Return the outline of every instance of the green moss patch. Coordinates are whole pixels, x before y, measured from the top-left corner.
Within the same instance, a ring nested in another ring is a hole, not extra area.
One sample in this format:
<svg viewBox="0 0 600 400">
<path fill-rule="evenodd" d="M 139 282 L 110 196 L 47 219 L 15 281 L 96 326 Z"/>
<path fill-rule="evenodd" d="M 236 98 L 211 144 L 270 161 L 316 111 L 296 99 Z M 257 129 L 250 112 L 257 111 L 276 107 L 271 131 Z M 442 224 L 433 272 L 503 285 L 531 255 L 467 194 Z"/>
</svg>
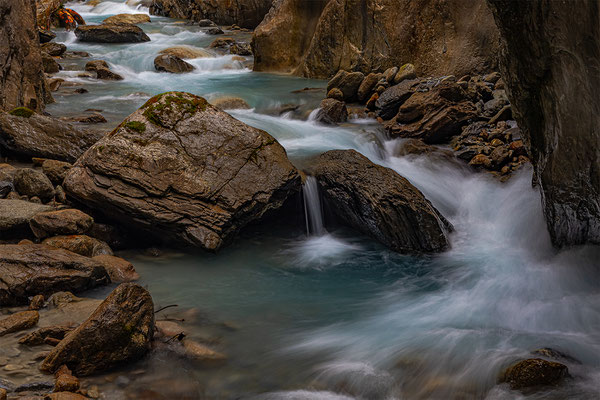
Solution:
<svg viewBox="0 0 600 400">
<path fill-rule="evenodd" d="M 128 128 L 137 132 L 142 133 L 146 130 L 146 126 L 144 123 L 137 121 L 130 121 L 124 124 L 124 126 Z"/>
<path fill-rule="evenodd" d="M 205 99 L 189 94 L 181 92 L 168 92 L 153 97 L 146 102 L 141 108 L 145 108 L 143 114 L 152 124 L 165 127 L 162 122 L 161 115 L 175 113 L 182 115 L 188 114 L 192 115 L 198 111 L 204 111 L 209 103 Z"/>
<path fill-rule="evenodd" d="M 31 117 L 34 113 L 34 111 L 26 107 L 18 107 L 9 112 L 9 114 L 16 116 L 27 118 Z"/>
</svg>

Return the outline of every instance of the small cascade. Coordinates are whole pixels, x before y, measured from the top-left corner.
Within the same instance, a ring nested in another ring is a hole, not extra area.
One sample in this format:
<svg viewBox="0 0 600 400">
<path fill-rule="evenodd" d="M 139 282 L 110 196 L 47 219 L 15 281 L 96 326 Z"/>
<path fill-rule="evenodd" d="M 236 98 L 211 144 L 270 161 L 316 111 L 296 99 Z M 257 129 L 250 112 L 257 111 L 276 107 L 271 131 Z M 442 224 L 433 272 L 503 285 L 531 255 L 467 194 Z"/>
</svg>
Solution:
<svg viewBox="0 0 600 400">
<path fill-rule="evenodd" d="M 307 235 L 312 236 L 320 236 L 326 233 L 323 221 L 323 216 L 318 185 L 316 178 L 312 176 L 307 176 L 303 188 L 304 207 L 305 213 Z"/>
</svg>

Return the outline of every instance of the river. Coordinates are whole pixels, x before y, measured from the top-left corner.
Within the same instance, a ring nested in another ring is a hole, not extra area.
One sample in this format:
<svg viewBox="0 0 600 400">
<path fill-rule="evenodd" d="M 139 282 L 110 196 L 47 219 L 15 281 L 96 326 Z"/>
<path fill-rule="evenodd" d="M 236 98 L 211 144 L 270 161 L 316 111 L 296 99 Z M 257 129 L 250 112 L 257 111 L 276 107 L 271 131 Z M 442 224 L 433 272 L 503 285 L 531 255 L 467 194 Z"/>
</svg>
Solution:
<svg viewBox="0 0 600 400">
<path fill-rule="evenodd" d="M 324 96 L 325 81 L 254 72 L 245 63 L 226 56 L 188 60 L 197 70 L 186 75 L 156 73 L 152 63 L 159 50 L 179 44 L 205 49 L 216 38 L 183 21 L 151 16 L 152 22 L 141 25 L 152 41 L 138 44 L 94 44 L 77 42 L 73 33 L 59 30 L 56 41 L 65 43 L 69 50 L 87 51 L 95 58 L 106 60 L 124 81 L 99 81 L 79 76 L 87 59 L 61 60 L 64 69 L 56 76 L 82 84 L 90 92 L 70 95 L 74 87 L 63 87 L 47 110 L 53 115 L 78 115 L 89 109 L 100 109 L 109 122 L 98 126 L 108 132 L 153 94 L 174 90 L 187 91 L 211 99 L 223 95 L 240 96 L 253 108 L 229 112 L 236 118 L 270 133 L 285 147 L 292 162 L 300 166 L 311 156 L 330 149 L 356 149 L 375 162 L 393 169 L 415 184 L 454 226 L 450 250 L 437 256 L 417 257 L 399 255 L 351 230 L 323 228 L 318 189 L 312 184 L 305 195 L 306 216 L 299 211 L 298 221 L 279 221 L 247 228 L 232 245 L 215 254 L 160 250 L 159 258 L 137 250 L 119 254 L 133 262 L 158 307 L 173 304 L 190 311 L 184 325 L 190 336 L 209 343 L 229 357 L 222 368 L 204 369 L 158 350 L 129 369 L 112 374 L 112 378 L 93 378 L 107 398 L 224 399 L 556 399 L 597 399 L 600 394 L 600 249 L 588 245 L 558 252 L 552 248 L 543 217 L 539 191 L 531 186 L 532 168 L 524 168 L 504 184 L 485 173 L 475 173 L 455 161 L 425 156 L 396 156 L 398 140 L 389 140 L 372 120 L 356 119 L 337 127 L 324 127 L 310 120 L 309 114 Z M 572 378 L 559 388 L 522 395 L 496 383 L 502 369 L 540 347 L 550 347 L 568 354 L 581 362 L 568 364 Z M 106 0 L 95 7 L 70 2 L 67 6 L 79 12 L 88 23 L 97 23 L 117 13 L 149 13 L 144 7 Z M 301 106 L 296 113 L 279 115 L 275 110 L 287 103 Z M 178 316 L 173 308 L 160 316 Z M 305 87 L 322 89 L 292 93 Z M 247 32 L 236 37 L 249 40 Z"/>
</svg>

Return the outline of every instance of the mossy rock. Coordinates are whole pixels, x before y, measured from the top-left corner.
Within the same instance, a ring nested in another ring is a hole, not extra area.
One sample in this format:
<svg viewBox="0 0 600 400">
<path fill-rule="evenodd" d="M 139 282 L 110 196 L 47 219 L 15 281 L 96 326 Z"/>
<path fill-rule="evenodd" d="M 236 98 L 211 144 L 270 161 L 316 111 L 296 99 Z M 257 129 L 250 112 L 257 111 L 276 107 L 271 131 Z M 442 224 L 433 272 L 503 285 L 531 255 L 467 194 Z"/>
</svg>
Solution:
<svg viewBox="0 0 600 400">
<path fill-rule="evenodd" d="M 172 128 L 177 122 L 185 117 L 189 117 L 197 112 L 206 110 L 208 103 L 204 98 L 189 93 L 181 92 L 168 92 L 154 96 L 142 106 L 144 110 L 143 114 L 148 120 L 152 124 L 166 128 Z"/>
<path fill-rule="evenodd" d="M 27 118 L 31 117 L 34 113 L 34 111 L 26 107 L 18 107 L 9 112 L 9 114 L 16 116 Z"/>
<path fill-rule="evenodd" d="M 137 121 L 130 121 L 124 124 L 124 126 L 128 128 L 137 132 L 142 133 L 146 130 L 146 126 L 144 123 Z"/>
</svg>

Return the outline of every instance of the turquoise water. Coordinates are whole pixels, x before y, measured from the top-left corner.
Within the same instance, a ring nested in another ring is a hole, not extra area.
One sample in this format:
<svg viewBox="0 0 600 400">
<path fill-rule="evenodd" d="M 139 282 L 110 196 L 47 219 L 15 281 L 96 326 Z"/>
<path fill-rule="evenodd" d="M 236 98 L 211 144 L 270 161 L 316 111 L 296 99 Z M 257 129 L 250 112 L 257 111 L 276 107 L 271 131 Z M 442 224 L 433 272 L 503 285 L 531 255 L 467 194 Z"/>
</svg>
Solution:
<svg viewBox="0 0 600 400">
<path fill-rule="evenodd" d="M 108 131 L 152 95 L 169 90 L 183 90 L 211 98 L 229 94 L 244 98 L 254 109 L 230 111 L 236 118 L 269 132 L 283 144 L 294 164 L 305 165 L 312 155 L 331 149 L 354 148 L 376 162 L 394 169 L 417 186 L 454 225 L 450 250 L 437 256 L 415 258 L 396 254 L 356 232 L 329 227 L 320 235 L 306 235 L 304 205 L 298 203 L 298 218 L 248 227 L 234 244 L 217 254 L 181 253 L 164 249 L 158 258 L 134 250 L 121 255 L 132 261 L 159 306 L 179 304 L 160 315 L 186 319 L 183 324 L 189 335 L 228 355 L 228 364 L 218 369 L 204 369 L 159 350 L 121 376 L 110 383 L 97 377 L 108 398 L 146 398 L 150 390 L 167 398 L 356 399 L 514 399 L 521 395 L 495 383 L 502 368 L 540 347 L 554 347 L 580 360 L 582 365 L 568 364 L 574 379 L 558 389 L 526 395 L 531 399 L 593 399 L 599 396 L 600 364 L 600 251 L 596 246 L 580 247 L 558 252 L 552 249 L 541 211 L 539 191 L 531 187 L 531 169 L 525 168 L 503 185 L 486 174 L 474 174 L 461 164 L 437 158 L 395 155 L 399 140 L 389 140 L 371 120 L 354 120 L 340 127 L 321 127 L 308 117 L 324 95 L 324 91 L 292 93 L 303 88 L 325 88 L 326 82 L 252 72 L 229 56 L 190 60 L 198 69 L 184 76 L 154 73 L 152 61 L 161 48 L 183 44 L 205 49 L 213 39 L 195 28 L 167 18 L 151 17 L 153 22 L 142 25 L 153 41 L 130 45 L 93 45 L 76 42 L 72 33 L 60 32 L 58 38 L 72 50 L 89 51 L 94 58 L 104 59 L 126 80 L 117 82 L 101 82 L 77 77 L 87 59 L 64 61 L 61 77 L 84 85 L 90 93 L 76 96 L 61 90 L 48 111 L 54 114 L 78 114 L 89 108 L 101 109 L 110 122 L 99 128 Z M 135 6 L 106 1 L 95 7 L 71 4 L 89 22 L 98 22 L 112 14 L 137 11 Z M 286 103 L 300 104 L 300 112 L 279 116 L 274 110 Z"/>
</svg>

